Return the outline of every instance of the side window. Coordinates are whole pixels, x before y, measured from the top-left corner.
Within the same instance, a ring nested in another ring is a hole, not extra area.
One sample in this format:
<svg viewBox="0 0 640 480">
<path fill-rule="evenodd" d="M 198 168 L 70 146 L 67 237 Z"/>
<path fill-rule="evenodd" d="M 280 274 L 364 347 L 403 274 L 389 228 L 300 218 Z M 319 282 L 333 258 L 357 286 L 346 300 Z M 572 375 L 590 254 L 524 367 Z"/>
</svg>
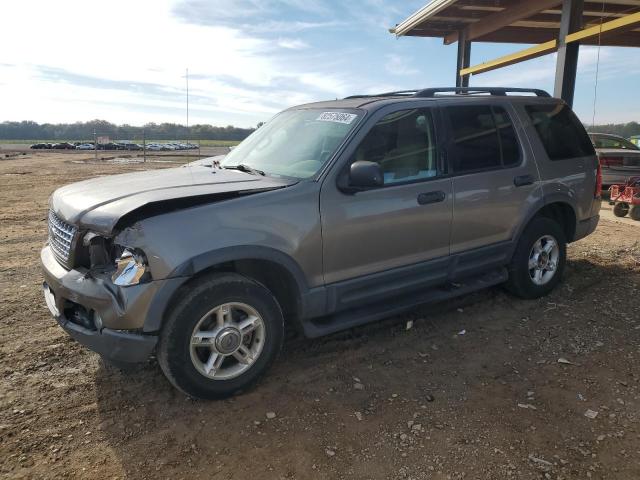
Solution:
<svg viewBox="0 0 640 480">
<path fill-rule="evenodd" d="M 451 160 L 454 173 L 466 173 L 475 171 L 514 166 L 520 163 L 520 144 L 511 120 L 505 109 L 501 107 L 494 107 L 487 105 L 465 105 L 445 108 L 450 122 L 453 139 L 453 143 L 451 151 Z"/>
<path fill-rule="evenodd" d="M 594 155 L 595 153 L 593 146 L 584 128 L 567 105 L 560 103 L 542 104 L 524 106 L 540 138 L 550 160 L 562 160 Z"/>
<path fill-rule="evenodd" d="M 495 120 L 499 135 L 501 145 L 503 166 L 507 167 L 517 165 L 520 161 L 520 148 L 516 133 L 512 123 L 506 111 L 501 107 L 494 107 L 493 109 L 495 117 Z"/>
<path fill-rule="evenodd" d="M 520 162 L 520 146 L 512 123 L 506 111 L 501 107 L 493 107 L 486 105 L 452 106 L 444 108 L 449 117 L 452 134 L 452 142 L 451 160 L 454 173 L 463 173 L 475 171 L 513 166 Z"/>
<path fill-rule="evenodd" d="M 371 129 L 356 150 L 354 161 L 366 160 L 378 163 L 381 167 L 383 172 L 385 185 L 429 178 L 437 175 L 437 151 L 432 113 L 429 109 L 412 109 L 395 112 L 384 117 Z"/>
<path fill-rule="evenodd" d="M 490 106 L 452 106 L 445 109 L 449 116 L 453 138 L 453 145 L 451 159 L 454 173 L 460 173 L 497 167 L 501 166 L 499 142 Z"/>
</svg>

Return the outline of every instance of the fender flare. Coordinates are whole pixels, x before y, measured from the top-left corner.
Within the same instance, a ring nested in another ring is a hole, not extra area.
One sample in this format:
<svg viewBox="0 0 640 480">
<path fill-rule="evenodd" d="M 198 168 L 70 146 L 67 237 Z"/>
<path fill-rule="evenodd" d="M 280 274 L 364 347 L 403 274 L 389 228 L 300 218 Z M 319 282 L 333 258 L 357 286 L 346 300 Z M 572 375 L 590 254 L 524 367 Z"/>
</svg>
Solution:
<svg viewBox="0 0 640 480">
<path fill-rule="evenodd" d="M 164 281 L 162 286 L 154 296 L 148 308 L 143 327 L 145 333 L 157 332 L 161 330 L 165 313 L 175 293 L 196 275 L 213 266 L 232 261 L 254 259 L 271 261 L 286 269 L 293 277 L 297 285 L 301 303 L 308 294 L 309 290 L 306 278 L 301 268 L 293 258 L 278 250 L 267 247 L 247 245 L 249 246 L 235 246 L 214 250 L 200 254 L 177 266 Z"/>
<path fill-rule="evenodd" d="M 544 196 L 543 198 L 539 198 L 531 207 L 524 218 L 524 220 L 519 226 L 514 237 L 512 250 L 516 250 L 515 249 L 522 233 L 527 226 L 531 221 L 544 207 L 554 203 L 563 203 L 568 205 L 573 211 L 577 225 L 578 220 L 577 216 L 575 203 L 574 199 L 566 194 L 557 192 L 559 193 L 552 193 Z M 568 243 L 572 239 L 567 239 Z"/>
</svg>

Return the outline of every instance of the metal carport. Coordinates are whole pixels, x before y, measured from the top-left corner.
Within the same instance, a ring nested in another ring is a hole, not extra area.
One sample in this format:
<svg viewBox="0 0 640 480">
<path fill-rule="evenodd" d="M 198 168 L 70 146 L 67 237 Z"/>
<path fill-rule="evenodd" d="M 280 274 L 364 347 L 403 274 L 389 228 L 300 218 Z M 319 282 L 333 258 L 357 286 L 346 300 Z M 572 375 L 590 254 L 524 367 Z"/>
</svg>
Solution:
<svg viewBox="0 0 640 480">
<path fill-rule="evenodd" d="M 404 36 L 436 37 L 442 38 L 445 44 L 458 43 L 457 56 L 456 86 L 468 86 L 470 76 L 558 51 L 557 59 L 554 95 L 564 99 L 569 105 L 573 103 L 579 48 L 581 44 L 590 45 L 640 47 L 640 0 L 606 0 L 602 1 L 568 0 L 433 0 L 389 31 L 399 37 Z M 472 42 L 493 42 L 523 44 L 535 44 L 534 46 L 494 60 L 470 66 L 470 54 Z"/>
</svg>

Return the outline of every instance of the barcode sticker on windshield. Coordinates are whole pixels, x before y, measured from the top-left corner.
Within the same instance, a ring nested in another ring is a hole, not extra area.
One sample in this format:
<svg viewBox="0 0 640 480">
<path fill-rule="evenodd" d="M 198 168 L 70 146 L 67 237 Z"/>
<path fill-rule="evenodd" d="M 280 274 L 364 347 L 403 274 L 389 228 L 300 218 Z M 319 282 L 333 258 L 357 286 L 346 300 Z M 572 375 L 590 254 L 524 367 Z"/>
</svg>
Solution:
<svg viewBox="0 0 640 480">
<path fill-rule="evenodd" d="M 319 121 L 326 121 L 347 124 L 351 124 L 353 120 L 358 116 L 355 114 L 340 112 L 322 112 L 317 119 Z"/>
</svg>

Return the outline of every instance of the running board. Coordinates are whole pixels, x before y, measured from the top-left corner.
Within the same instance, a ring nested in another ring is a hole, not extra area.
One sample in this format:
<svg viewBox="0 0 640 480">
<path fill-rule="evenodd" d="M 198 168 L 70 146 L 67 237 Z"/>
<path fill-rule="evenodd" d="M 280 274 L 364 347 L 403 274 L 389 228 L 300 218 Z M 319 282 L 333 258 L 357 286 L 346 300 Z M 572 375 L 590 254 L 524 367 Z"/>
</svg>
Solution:
<svg viewBox="0 0 640 480">
<path fill-rule="evenodd" d="M 318 337 L 396 315 L 424 304 L 442 301 L 470 293 L 505 282 L 508 278 L 507 268 L 500 268 L 481 275 L 470 277 L 458 283 L 451 283 L 438 287 L 434 287 L 421 292 L 415 292 L 372 304 L 343 311 L 331 315 L 303 321 L 303 327 L 305 335 L 311 338 Z"/>
</svg>

